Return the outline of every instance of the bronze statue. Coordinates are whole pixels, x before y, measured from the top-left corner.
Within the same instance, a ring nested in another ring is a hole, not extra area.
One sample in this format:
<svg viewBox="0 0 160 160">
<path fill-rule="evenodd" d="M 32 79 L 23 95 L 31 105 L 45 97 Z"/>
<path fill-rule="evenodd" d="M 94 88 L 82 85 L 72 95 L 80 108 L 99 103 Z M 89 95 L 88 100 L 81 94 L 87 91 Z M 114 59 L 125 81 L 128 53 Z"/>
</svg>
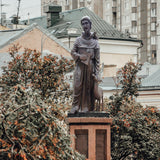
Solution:
<svg viewBox="0 0 160 160">
<path fill-rule="evenodd" d="M 74 83 L 73 94 L 73 101 L 72 106 L 71 113 L 93 111 L 94 109 L 95 102 L 94 87 L 95 82 L 99 79 L 99 74 L 100 54 L 100 49 L 97 38 L 95 33 L 90 33 L 92 23 L 91 22 L 90 17 L 86 16 L 81 19 L 81 25 L 84 31 L 83 31 L 81 36 L 77 38 L 73 46 L 71 53 L 72 56 L 75 61 Z"/>
</svg>

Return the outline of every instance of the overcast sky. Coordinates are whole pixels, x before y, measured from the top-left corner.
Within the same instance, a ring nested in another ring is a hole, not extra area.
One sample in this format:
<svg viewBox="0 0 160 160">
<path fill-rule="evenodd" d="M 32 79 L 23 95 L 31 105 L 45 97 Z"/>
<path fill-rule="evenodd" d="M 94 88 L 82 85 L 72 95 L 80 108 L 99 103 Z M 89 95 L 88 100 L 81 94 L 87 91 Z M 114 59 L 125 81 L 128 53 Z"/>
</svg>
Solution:
<svg viewBox="0 0 160 160">
<path fill-rule="evenodd" d="M 21 0 L 20 4 L 20 8 L 19 15 L 21 19 L 21 20 L 29 18 L 28 17 L 28 12 L 30 16 L 30 18 L 37 17 L 41 16 L 41 0 Z M 2 5 L 3 3 L 4 5 L 2 8 L 2 12 L 6 12 L 7 14 L 7 18 L 8 18 L 15 14 L 17 15 L 18 0 L 5 0 L 0 0 L 0 4 L 1 2 L 2 1 Z"/>
</svg>

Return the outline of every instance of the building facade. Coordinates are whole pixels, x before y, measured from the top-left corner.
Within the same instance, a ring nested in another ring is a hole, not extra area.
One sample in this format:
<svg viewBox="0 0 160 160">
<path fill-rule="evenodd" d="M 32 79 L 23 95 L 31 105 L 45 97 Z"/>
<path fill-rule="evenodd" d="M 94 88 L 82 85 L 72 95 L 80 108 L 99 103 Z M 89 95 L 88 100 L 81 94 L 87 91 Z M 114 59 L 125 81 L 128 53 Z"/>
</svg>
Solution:
<svg viewBox="0 0 160 160">
<path fill-rule="evenodd" d="M 156 0 L 105 0 L 105 5 L 104 5 L 106 8 L 102 18 L 106 20 L 106 21 L 114 26 L 119 30 L 122 32 L 128 33 L 132 37 L 134 37 L 143 41 L 143 46 L 140 51 L 139 56 L 139 61 L 143 63 L 145 62 L 149 62 L 153 64 L 157 64 L 160 63 L 160 36 L 160 28 L 159 24 L 160 20 L 160 12 L 157 7 L 160 7 L 160 1 Z"/>
<path fill-rule="evenodd" d="M 145 62 L 149 62 L 153 64 L 157 64 L 160 63 L 160 10 L 157 9 L 160 8 L 160 1 L 158 0 L 41 0 L 42 10 L 42 14 L 44 14 L 43 11 L 43 6 L 47 5 L 48 4 L 57 4 L 62 6 L 62 11 L 74 9 L 82 7 L 87 7 L 110 24 L 111 24 L 120 31 L 128 34 L 132 37 L 134 37 L 143 41 L 143 46 L 140 50 L 138 60 L 143 63 Z"/>
<path fill-rule="evenodd" d="M 45 14 L 43 10 L 43 8 L 45 5 L 52 4 L 57 4 L 62 6 L 62 11 L 70 10 L 79 8 L 84 7 L 86 7 L 95 13 L 102 18 L 103 18 L 103 9 L 105 9 L 103 5 L 104 2 L 105 4 L 105 1 L 103 0 L 41 0 L 41 12 L 43 16 Z"/>
</svg>

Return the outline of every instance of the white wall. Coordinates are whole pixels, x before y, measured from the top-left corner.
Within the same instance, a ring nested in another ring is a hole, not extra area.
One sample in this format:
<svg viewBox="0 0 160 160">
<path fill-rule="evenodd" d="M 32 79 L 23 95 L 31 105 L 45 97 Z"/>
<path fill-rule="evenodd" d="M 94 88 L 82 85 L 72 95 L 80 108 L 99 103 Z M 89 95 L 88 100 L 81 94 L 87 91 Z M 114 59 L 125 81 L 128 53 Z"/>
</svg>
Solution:
<svg viewBox="0 0 160 160">
<path fill-rule="evenodd" d="M 116 69 L 114 69 L 112 75 L 109 75 L 110 76 L 110 77 L 115 76 L 117 70 L 125 65 L 125 63 L 129 62 L 130 61 L 137 63 L 137 49 L 140 45 L 140 43 L 138 42 L 128 41 L 110 40 L 105 40 L 99 39 L 101 57 L 101 63 L 103 63 L 108 66 L 110 65 L 113 67 L 114 64 L 116 67 Z M 63 38 L 65 39 L 59 39 L 69 47 L 69 39 L 67 38 Z M 75 40 L 75 38 L 71 38 L 73 39 L 70 39 L 70 47 L 71 49 Z M 108 75 L 104 75 L 104 76 L 108 76 Z"/>
<path fill-rule="evenodd" d="M 159 108 L 160 110 L 160 97 L 159 99 L 160 95 L 160 90 L 149 90 L 151 91 L 147 90 L 149 91 L 145 90 L 147 91 L 139 91 L 139 96 L 137 98 L 137 102 L 141 103 L 143 106 L 155 106 Z"/>
</svg>

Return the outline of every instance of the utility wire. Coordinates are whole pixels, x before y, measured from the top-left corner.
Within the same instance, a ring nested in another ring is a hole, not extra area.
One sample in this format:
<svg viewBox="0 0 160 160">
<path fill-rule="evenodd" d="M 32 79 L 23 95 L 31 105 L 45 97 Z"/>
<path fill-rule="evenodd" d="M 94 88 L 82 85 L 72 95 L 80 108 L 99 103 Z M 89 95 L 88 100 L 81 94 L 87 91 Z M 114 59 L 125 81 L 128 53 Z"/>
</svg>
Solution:
<svg viewBox="0 0 160 160">
<path fill-rule="evenodd" d="M 17 16 L 16 29 L 17 29 L 18 20 L 19 18 L 19 14 L 20 4 L 21 0 L 18 0 L 18 5 L 17 12 Z"/>
</svg>

